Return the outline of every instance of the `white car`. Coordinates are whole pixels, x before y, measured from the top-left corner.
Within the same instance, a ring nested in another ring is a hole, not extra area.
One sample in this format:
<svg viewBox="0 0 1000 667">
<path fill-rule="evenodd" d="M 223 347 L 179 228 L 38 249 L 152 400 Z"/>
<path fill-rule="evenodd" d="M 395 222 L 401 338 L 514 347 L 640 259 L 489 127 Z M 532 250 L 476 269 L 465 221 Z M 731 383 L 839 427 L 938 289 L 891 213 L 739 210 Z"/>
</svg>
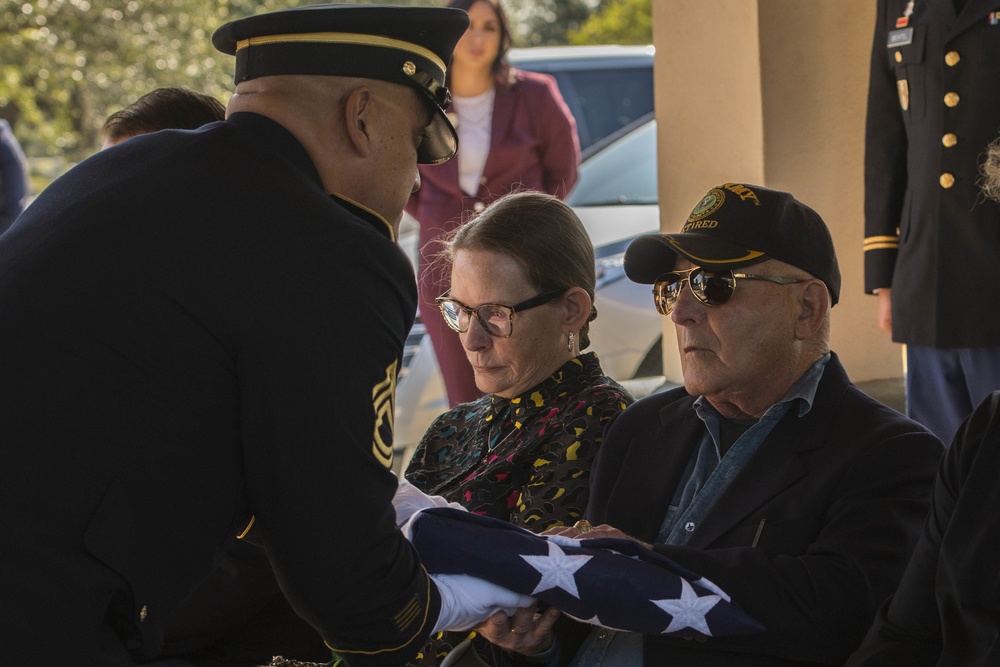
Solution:
<svg viewBox="0 0 1000 667">
<path fill-rule="evenodd" d="M 656 124 L 652 114 L 652 52 L 650 48 L 602 47 L 551 47 L 521 50 L 516 59 L 518 66 L 554 74 L 577 119 L 589 116 L 588 131 L 597 132 L 582 140 L 583 156 L 576 185 L 566 200 L 583 222 L 594 244 L 597 273 L 596 305 L 599 317 L 591 323 L 591 350 L 597 352 L 606 373 L 620 381 L 651 377 L 647 385 L 654 386 L 662 382 L 661 317 L 653 308 L 650 286 L 634 284 L 624 274 L 622 260 L 625 249 L 634 236 L 658 231 L 656 152 Z M 398 383 L 394 435 L 398 466 L 405 466 L 407 458 L 433 419 L 449 407 L 433 349 L 419 315 L 409 336 Z M 401 228 L 400 243 L 415 263 L 418 230 L 414 221 L 406 220 Z M 594 71 L 609 74 L 592 86 Z M 621 94 L 614 94 L 614 82 L 623 87 Z M 437 311 L 426 316 L 440 317 Z"/>
</svg>

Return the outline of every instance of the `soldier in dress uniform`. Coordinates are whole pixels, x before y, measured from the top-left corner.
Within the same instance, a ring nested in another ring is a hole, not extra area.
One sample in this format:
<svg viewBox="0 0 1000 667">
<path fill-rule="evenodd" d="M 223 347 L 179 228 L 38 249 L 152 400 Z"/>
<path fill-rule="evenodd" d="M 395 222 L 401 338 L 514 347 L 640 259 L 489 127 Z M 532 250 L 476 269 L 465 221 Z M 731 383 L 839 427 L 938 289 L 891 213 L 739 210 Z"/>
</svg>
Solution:
<svg viewBox="0 0 1000 667">
<path fill-rule="evenodd" d="M 979 195 L 978 174 L 986 146 L 1000 127 L 1000 0 L 879 0 L 871 66 L 866 143 L 865 242 L 865 290 L 877 294 L 879 326 L 907 348 L 907 413 L 931 429 L 945 443 L 950 441 L 960 423 L 1000 382 L 1000 283 L 992 273 L 1000 261 L 1000 205 Z"/>
<path fill-rule="evenodd" d="M 439 8 L 327 5 L 259 15 L 226 24 L 213 35 L 217 49 L 236 56 L 236 90 L 223 123 L 140 136 L 96 154 L 53 183 L 0 240 L 0 547 L 0 653 L 5 664 L 130 665 L 155 659 L 163 650 L 165 619 L 206 575 L 227 541 L 254 526 L 289 602 L 350 665 L 403 665 L 436 630 L 470 625 L 489 614 L 457 600 L 453 582 L 428 574 L 398 528 L 391 501 L 398 484 L 392 472 L 392 419 L 396 373 L 417 300 L 412 268 L 394 241 L 404 204 L 417 183 L 417 164 L 448 160 L 457 150 L 456 134 L 446 116 L 445 64 L 469 20 L 462 11 Z"/>
</svg>

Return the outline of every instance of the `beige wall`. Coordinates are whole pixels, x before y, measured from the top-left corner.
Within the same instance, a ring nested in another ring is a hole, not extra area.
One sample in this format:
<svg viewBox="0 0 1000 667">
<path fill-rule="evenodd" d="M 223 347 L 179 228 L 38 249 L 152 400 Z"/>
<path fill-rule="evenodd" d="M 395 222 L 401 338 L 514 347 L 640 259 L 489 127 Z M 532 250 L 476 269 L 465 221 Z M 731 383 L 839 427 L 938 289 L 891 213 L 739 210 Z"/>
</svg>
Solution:
<svg viewBox="0 0 1000 667">
<path fill-rule="evenodd" d="M 870 0 L 653 0 L 653 11 L 661 216 L 662 230 L 676 232 L 695 203 L 714 185 L 728 181 L 747 182 L 787 190 L 819 212 L 831 228 L 843 277 L 840 303 L 833 310 L 833 345 L 855 381 L 901 376 L 901 347 L 890 342 L 875 326 L 875 298 L 863 294 L 863 142 L 868 64 L 874 20 L 874 3 Z M 670 379 L 680 378 L 672 327 L 667 326 L 665 365 Z"/>
</svg>

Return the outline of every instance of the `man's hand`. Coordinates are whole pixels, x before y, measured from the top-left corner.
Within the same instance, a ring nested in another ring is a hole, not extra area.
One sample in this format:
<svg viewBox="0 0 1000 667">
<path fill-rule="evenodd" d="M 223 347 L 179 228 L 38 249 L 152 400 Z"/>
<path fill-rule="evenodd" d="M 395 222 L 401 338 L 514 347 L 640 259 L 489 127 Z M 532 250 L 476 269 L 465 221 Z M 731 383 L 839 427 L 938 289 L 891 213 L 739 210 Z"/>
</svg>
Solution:
<svg viewBox="0 0 1000 667">
<path fill-rule="evenodd" d="M 581 540 L 597 538 L 610 538 L 631 540 L 638 543 L 647 548 L 652 548 L 649 544 L 642 542 L 607 524 L 603 524 L 595 527 L 584 521 L 580 521 L 573 526 L 560 526 L 551 528 L 543 532 L 542 535 L 551 536 L 556 535 L 576 540 Z"/>
<path fill-rule="evenodd" d="M 551 647 L 555 639 L 551 628 L 561 613 L 554 608 L 549 608 L 544 612 L 538 613 L 536 604 L 532 606 L 517 609 L 512 616 L 502 611 L 492 615 L 486 621 L 475 628 L 487 640 L 506 650 L 527 655 L 532 655 L 545 652 Z"/>
<path fill-rule="evenodd" d="M 878 301 L 877 306 L 877 324 L 878 328 L 891 337 L 892 333 L 891 289 L 892 288 L 880 288 L 876 295 Z"/>
</svg>

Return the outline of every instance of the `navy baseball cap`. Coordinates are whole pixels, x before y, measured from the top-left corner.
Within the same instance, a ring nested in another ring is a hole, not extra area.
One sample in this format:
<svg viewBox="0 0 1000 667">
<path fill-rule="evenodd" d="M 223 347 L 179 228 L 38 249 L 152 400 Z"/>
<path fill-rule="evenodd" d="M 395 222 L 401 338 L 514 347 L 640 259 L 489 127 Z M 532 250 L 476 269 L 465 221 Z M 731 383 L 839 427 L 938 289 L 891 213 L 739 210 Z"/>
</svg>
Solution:
<svg viewBox="0 0 1000 667">
<path fill-rule="evenodd" d="M 435 114 L 418 151 L 418 162 L 434 164 L 443 162 L 456 155 L 458 142 L 457 132 L 445 112 L 451 102 L 451 95 L 445 84 L 447 67 L 455 45 L 468 27 L 469 17 L 463 10 L 448 8 L 369 5 L 314 5 L 252 16 L 224 24 L 213 34 L 212 43 L 221 52 L 236 56 L 235 83 L 271 75 L 300 74 L 371 78 L 414 87 L 426 98 Z"/>
<path fill-rule="evenodd" d="M 727 183 L 711 189 L 695 207 L 679 233 L 646 235 L 636 238 L 626 249 L 623 268 L 630 279 L 640 284 L 653 284 L 660 275 L 673 270 L 677 255 L 683 256 L 693 264 L 711 270 L 731 270 L 773 259 L 798 267 L 824 282 L 830 293 L 832 306 L 839 301 L 841 277 L 832 239 L 826 224 L 814 210 L 796 199 L 789 193 L 754 185 Z"/>
</svg>

